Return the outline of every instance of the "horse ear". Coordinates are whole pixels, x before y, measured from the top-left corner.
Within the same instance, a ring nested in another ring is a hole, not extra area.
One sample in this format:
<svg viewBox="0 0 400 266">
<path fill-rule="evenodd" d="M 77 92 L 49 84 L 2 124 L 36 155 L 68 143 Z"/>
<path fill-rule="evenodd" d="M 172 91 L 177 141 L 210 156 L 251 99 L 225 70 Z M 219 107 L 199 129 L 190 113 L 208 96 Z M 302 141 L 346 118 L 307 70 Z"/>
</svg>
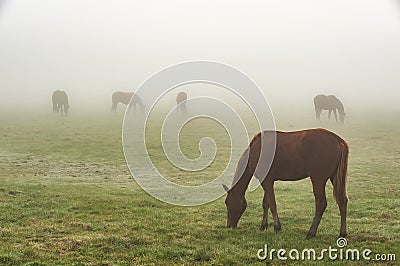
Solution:
<svg viewBox="0 0 400 266">
<path fill-rule="evenodd" d="M 222 184 L 223 187 L 226 192 L 229 192 L 230 189 L 224 184 Z"/>
</svg>

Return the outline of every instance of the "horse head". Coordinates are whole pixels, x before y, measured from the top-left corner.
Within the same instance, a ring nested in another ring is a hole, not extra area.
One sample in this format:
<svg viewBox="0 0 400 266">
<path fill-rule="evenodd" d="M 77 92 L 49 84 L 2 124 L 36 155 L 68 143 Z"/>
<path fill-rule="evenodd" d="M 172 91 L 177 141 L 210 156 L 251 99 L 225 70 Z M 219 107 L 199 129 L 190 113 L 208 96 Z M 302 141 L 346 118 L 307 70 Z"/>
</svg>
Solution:
<svg viewBox="0 0 400 266">
<path fill-rule="evenodd" d="M 344 119 L 346 114 L 343 112 L 344 113 L 340 112 L 339 113 L 339 119 L 341 124 L 344 124 Z"/>
<path fill-rule="evenodd" d="M 68 115 L 69 109 L 70 108 L 68 103 L 64 105 L 64 114 L 67 115 Z"/>
<path fill-rule="evenodd" d="M 223 185 L 223 187 L 227 192 L 227 196 L 225 200 L 225 202 L 227 209 L 228 213 L 227 218 L 227 227 L 232 228 L 236 228 L 239 220 L 246 209 L 247 205 L 247 202 L 244 196 L 245 195 L 239 195 L 232 193 L 232 189 L 231 191 L 226 185 Z"/>
</svg>

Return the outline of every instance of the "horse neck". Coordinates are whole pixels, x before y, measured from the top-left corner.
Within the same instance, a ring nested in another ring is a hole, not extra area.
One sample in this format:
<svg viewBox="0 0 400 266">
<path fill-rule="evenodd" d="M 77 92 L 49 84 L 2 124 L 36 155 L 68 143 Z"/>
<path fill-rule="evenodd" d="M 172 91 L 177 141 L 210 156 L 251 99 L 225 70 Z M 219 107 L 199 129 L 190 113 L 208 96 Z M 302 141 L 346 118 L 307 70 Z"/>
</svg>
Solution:
<svg viewBox="0 0 400 266">
<path fill-rule="evenodd" d="M 232 194 L 239 196 L 243 196 L 243 198 L 250 182 L 251 178 L 244 178 L 242 177 L 231 190 Z"/>
<path fill-rule="evenodd" d="M 344 107 L 342 103 L 338 100 L 337 103 L 337 108 L 339 112 L 339 113 L 343 114 L 344 112 Z"/>
<path fill-rule="evenodd" d="M 247 160 L 243 160 L 243 156 L 239 162 L 238 169 L 236 170 L 234 180 L 232 186 L 233 186 L 231 190 L 233 194 L 242 195 L 244 195 L 247 189 L 253 175 L 253 174 L 249 169 L 248 165 L 247 164 Z M 241 175 L 241 176 L 238 175 L 242 174 Z M 244 171 L 243 169 L 244 166 Z"/>
<path fill-rule="evenodd" d="M 141 108 L 145 108 L 144 107 L 143 101 L 139 98 L 133 98 L 133 103 L 138 104 Z"/>
</svg>

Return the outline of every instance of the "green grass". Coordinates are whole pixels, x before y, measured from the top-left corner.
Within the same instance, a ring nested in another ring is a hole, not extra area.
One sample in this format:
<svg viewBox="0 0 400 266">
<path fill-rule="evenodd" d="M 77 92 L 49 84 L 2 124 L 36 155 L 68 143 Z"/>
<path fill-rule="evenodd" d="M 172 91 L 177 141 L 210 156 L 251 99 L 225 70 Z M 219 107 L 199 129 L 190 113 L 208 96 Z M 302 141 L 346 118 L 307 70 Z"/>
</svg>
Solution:
<svg viewBox="0 0 400 266">
<path fill-rule="evenodd" d="M 339 232 L 339 211 L 333 200 L 331 184 L 327 184 L 328 207 L 321 222 L 316 238 L 306 241 L 305 236 L 311 223 L 314 211 L 314 201 L 309 179 L 296 182 L 277 182 L 276 187 L 277 205 L 282 224 L 282 232 L 275 234 L 270 226 L 266 232 L 258 231 L 262 215 L 262 189 L 247 194 L 248 207 L 236 230 L 225 228 L 226 210 L 223 198 L 211 203 L 196 207 L 177 207 L 158 201 L 144 192 L 131 177 L 124 160 L 121 143 L 121 130 L 122 116 L 117 114 L 91 113 L 61 117 L 44 114 L 13 114 L 5 112 L 0 119 L 0 265 L 145 265 L 196 264 L 225 265 L 270 264 L 269 260 L 261 262 L 257 259 L 256 252 L 266 244 L 271 248 L 299 249 L 312 248 L 319 250 L 331 246 L 336 247 L 336 238 Z M 398 261 L 400 254 L 400 202 L 399 198 L 400 182 L 400 127 L 395 116 L 367 116 L 350 118 L 344 126 L 339 126 L 332 122 L 324 122 L 324 126 L 342 136 L 350 145 L 349 174 L 348 238 L 349 248 L 369 248 L 375 253 L 396 253 Z M 223 137 L 225 133 L 214 125 L 208 128 L 218 143 L 219 153 L 216 160 L 205 173 L 187 174 L 172 167 L 163 160 L 157 134 L 153 135 L 154 145 L 149 149 L 158 167 L 178 183 L 196 185 L 195 180 L 206 180 L 223 169 L 229 151 Z M 193 159 L 199 155 L 197 143 L 200 135 L 208 132 L 197 127 L 187 127 L 182 138 L 183 152 Z M 312 118 L 299 116 L 292 117 L 277 117 L 277 129 L 292 130 L 319 126 Z M 347 264 L 346 261 L 333 262 L 326 260 L 326 264 Z M 351 263 L 360 266 L 366 263 L 361 261 Z M 276 259 L 271 264 L 285 264 Z M 295 261 L 287 261 L 292 264 L 300 263 Z"/>
</svg>

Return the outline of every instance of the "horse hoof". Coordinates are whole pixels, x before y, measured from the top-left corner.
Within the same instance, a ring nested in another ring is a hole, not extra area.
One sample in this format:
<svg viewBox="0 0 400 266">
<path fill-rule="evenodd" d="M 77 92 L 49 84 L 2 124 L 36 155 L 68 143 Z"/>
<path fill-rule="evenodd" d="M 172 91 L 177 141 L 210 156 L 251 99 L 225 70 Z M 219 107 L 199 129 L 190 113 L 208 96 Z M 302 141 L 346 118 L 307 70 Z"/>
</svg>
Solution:
<svg viewBox="0 0 400 266">
<path fill-rule="evenodd" d="M 274 225 L 274 229 L 275 233 L 282 231 L 281 230 L 281 225 Z"/>
<path fill-rule="evenodd" d="M 316 234 L 313 235 L 309 233 L 306 235 L 306 240 L 308 240 L 316 236 L 314 235 Z"/>
<path fill-rule="evenodd" d="M 261 231 L 262 231 L 266 230 L 267 226 L 265 225 L 261 225 L 259 229 Z"/>
</svg>

